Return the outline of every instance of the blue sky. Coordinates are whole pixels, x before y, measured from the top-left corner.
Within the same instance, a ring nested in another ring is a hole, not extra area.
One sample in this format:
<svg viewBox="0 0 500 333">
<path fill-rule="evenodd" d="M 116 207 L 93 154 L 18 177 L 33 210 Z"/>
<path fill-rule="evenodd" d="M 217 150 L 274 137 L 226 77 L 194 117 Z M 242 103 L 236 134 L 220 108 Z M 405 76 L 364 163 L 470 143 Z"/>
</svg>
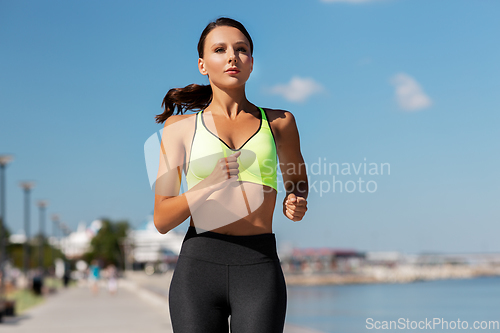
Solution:
<svg viewBox="0 0 500 333">
<path fill-rule="evenodd" d="M 7 167 L 7 222 L 13 233 L 23 229 L 23 198 L 19 180 L 34 180 L 31 214 L 32 230 L 38 230 L 37 199 L 49 200 L 48 214 L 56 213 L 73 229 L 81 221 L 88 223 L 97 218 L 127 219 L 136 226 L 153 210 L 154 193 L 150 189 L 144 159 L 145 139 L 163 127 L 153 121 L 167 90 L 192 83 L 207 84 L 208 80 L 197 71 L 197 41 L 206 24 L 220 16 L 234 17 L 245 25 L 254 42 L 254 70 L 247 84 L 247 98 L 258 106 L 288 110 L 295 115 L 301 138 L 302 151 L 317 190 L 312 189 L 308 200 L 309 210 L 304 220 L 295 224 L 281 214 L 282 190 L 279 195 L 273 227 L 279 243 L 288 242 L 296 246 L 326 246 L 363 250 L 416 252 L 425 251 L 460 252 L 500 251 L 499 173 L 500 123 L 500 45 L 499 1 L 458 0 L 424 1 L 413 0 L 317 1 L 230 2 L 219 1 L 0 1 L 0 154 L 12 153 L 16 159 Z M 311 174 L 317 161 L 355 166 L 390 164 L 390 175 L 354 174 Z M 334 175 L 350 192 L 330 189 Z M 370 180 L 372 193 L 352 188 L 361 179 L 365 187 Z M 187 220 L 177 230 L 187 230 Z"/>
</svg>

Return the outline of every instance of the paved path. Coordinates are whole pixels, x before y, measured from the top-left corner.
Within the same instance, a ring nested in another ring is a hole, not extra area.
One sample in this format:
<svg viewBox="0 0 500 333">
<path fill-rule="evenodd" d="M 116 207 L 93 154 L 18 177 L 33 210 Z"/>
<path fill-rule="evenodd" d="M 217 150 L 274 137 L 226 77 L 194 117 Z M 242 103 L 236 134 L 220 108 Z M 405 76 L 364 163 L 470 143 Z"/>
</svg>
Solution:
<svg viewBox="0 0 500 333">
<path fill-rule="evenodd" d="M 150 333 L 172 333 L 168 303 L 168 291 L 171 275 L 154 276 L 149 277 L 144 274 L 128 274 L 128 279 L 119 281 L 118 293 L 112 296 L 102 287 L 98 295 L 93 295 L 87 286 L 75 287 L 61 291 L 55 295 L 49 296 L 45 302 L 16 317 L 4 317 L 4 323 L 0 324 L 0 333 L 133 333 L 145 332 Z M 322 333 L 318 331 L 286 323 L 284 333 Z"/>
<path fill-rule="evenodd" d="M 5 333 L 98 333 L 135 333 L 139 332 L 156 333 L 165 333 L 172 332 L 168 309 L 163 310 L 144 299 L 138 297 L 135 293 L 124 288 L 120 288 L 117 294 L 111 296 L 103 288 L 98 295 L 92 295 L 89 289 L 85 287 L 74 287 L 47 298 L 44 304 L 39 305 L 17 317 L 4 317 L 5 322 L 0 325 L 0 332 Z"/>
</svg>

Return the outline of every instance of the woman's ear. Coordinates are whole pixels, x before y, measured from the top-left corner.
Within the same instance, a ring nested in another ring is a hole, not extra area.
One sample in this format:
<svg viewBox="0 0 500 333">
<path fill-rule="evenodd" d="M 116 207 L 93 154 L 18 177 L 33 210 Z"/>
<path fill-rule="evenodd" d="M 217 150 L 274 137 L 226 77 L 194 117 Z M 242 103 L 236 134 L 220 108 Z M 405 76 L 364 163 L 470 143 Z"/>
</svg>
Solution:
<svg viewBox="0 0 500 333">
<path fill-rule="evenodd" d="M 199 70 L 202 75 L 208 75 L 208 74 L 205 68 L 204 62 L 202 58 L 199 58 L 198 62 L 198 66 Z"/>
</svg>

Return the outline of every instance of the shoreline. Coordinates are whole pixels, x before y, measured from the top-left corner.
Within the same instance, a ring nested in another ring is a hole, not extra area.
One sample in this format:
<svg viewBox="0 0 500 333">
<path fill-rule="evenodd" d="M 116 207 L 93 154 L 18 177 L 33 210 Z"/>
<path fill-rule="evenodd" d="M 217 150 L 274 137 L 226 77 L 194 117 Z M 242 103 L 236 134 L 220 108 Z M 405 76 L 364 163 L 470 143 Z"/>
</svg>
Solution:
<svg viewBox="0 0 500 333">
<path fill-rule="evenodd" d="M 458 265 L 446 264 L 444 265 L 429 265 L 423 266 L 403 265 L 396 267 L 372 266 L 362 268 L 355 272 L 349 273 L 284 273 L 285 279 L 287 285 L 333 285 L 356 284 L 395 283 L 410 283 L 435 280 L 472 278 L 494 276 L 500 276 L 500 266 L 482 265 L 473 266 L 467 265 Z"/>
</svg>

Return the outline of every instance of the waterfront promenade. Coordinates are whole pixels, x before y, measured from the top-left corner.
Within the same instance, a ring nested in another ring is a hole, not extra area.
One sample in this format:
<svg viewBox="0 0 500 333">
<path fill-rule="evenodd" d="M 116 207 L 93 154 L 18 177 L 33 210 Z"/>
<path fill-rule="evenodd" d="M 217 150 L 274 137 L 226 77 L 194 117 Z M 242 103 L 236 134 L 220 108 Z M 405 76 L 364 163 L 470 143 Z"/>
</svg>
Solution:
<svg viewBox="0 0 500 333">
<path fill-rule="evenodd" d="M 105 288 L 101 287 L 97 295 L 93 295 L 88 287 L 83 285 L 59 291 L 57 294 L 48 296 L 44 303 L 35 307 L 16 317 L 4 317 L 4 323 L 0 323 L 0 332 L 5 333 L 89 333 L 130 333 L 134 332 L 163 333 L 173 332 L 170 322 L 166 289 L 170 281 L 168 275 L 147 277 L 144 273 L 134 275 L 119 281 L 119 289 L 115 295 L 110 295 Z M 322 333 L 317 331 L 293 325 L 286 324 L 284 333 Z"/>
<path fill-rule="evenodd" d="M 73 287 L 59 292 L 55 295 L 48 296 L 45 302 L 16 317 L 4 317 L 4 323 L 0 324 L 0 332 L 5 333 L 31 333 L 35 332 L 42 333 L 86 333 L 90 332 L 97 333 L 113 332 L 128 333 L 136 332 L 161 333 L 172 332 L 168 311 L 151 305 L 133 292 L 122 288 L 113 296 L 101 289 L 99 295 L 92 295 L 88 287 Z"/>
</svg>

